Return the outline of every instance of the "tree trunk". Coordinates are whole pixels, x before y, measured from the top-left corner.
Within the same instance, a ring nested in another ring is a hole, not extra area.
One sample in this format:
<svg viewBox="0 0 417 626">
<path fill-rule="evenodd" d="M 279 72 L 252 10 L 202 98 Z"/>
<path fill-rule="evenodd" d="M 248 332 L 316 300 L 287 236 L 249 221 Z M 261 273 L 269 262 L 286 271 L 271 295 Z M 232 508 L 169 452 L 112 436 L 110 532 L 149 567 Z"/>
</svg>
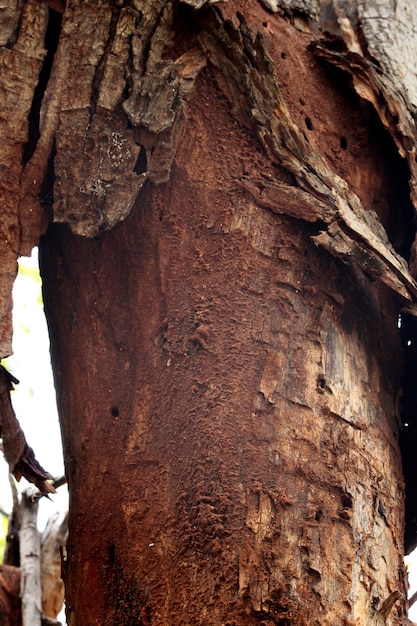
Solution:
<svg viewBox="0 0 417 626">
<path fill-rule="evenodd" d="M 51 231 L 44 271 L 53 344 L 69 483 L 72 487 L 67 588 L 69 623 L 102 624 L 252 624 L 256 623 L 335 624 L 347 619 L 368 623 L 389 593 L 403 587 L 402 540 L 402 479 L 393 401 L 398 380 L 400 357 L 394 301 L 385 290 L 364 281 L 359 289 L 354 277 L 311 243 L 311 230 L 257 207 L 251 200 L 233 193 L 233 179 L 224 158 L 242 151 L 243 132 L 227 122 L 227 106 L 210 86 L 210 128 L 199 127 L 198 157 L 188 149 L 165 189 L 148 189 L 142 205 L 120 227 L 93 242 L 72 236 L 62 226 Z M 201 83 L 195 105 L 199 110 L 209 87 Z M 258 168 L 256 148 L 250 148 L 250 167 Z M 392 320 L 389 333 L 381 311 Z"/>
<path fill-rule="evenodd" d="M 207 626 L 377 624 L 398 625 L 406 621 L 406 577 L 403 564 L 404 486 L 399 438 L 405 421 L 410 442 L 415 434 L 410 412 L 414 399 L 402 381 L 404 354 L 397 318 L 404 304 L 403 327 L 410 331 L 417 286 L 404 258 L 412 257 L 412 227 L 415 165 L 412 84 L 397 85 L 395 48 L 377 46 L 367 4 L 340 3 L 286 2 L 221 2 L 202 8 L 203 0 L 175 3 L 154 1 L 127 7 L 105 2 L 92 6 L 75 2 L 67 5 L 49 82 L 45 77 L 37 141 L 28 144 L 24 180 L 39 167 L 44 175 L 37 194 L 51 205 L 53 222 L 41 242 L 41 263 L 70 494 L 69 541 L 65 576 L 69 625 L 192 624 Z M 53 12 L 48 23 L 58 29 L 60 17 Z M 29 193 L 19 181 L 22 203 Z M 412 526 L 408 545 L 416 540 Z M 386 10 L 376 5 L 377 18 Z"/>
</svg>

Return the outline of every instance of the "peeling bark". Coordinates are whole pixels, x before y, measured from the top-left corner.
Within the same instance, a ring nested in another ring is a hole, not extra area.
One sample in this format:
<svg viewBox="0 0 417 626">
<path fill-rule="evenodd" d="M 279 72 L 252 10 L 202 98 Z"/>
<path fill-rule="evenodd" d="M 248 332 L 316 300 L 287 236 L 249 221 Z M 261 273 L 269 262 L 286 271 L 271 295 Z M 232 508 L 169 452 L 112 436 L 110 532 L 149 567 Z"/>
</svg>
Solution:
<svg viewBox="0 0 417 626">
<path fill-rule="evenodd" d="M 240 18 L 240 27 L 235 29 L 230 22 L 224 25 L 218 19 L 215 38 L 211 34 L 214 29 L 205 29 L 202 36 L 205 47 L 211 52 L 211 61 L 221 69 L 220 85 L 231 102 L 235 113 L 243 122 L 255 125 L 259 136 L 267 152 L 272 153 L 272 158 L 280 163 L 294 175 L 299 186 L 310 195 L 310 205 L 315 197 L 320 201 L 315 208 L 315 219 L 327 222 L 330 226 L 322 236 L 314 238 L 317 243 L 324 246 L 330 252 L 348 261 L 353 260 L 366 270 L 382 280 L 404 297 L 411 300 L 417 295 L 417 285 L 409 273 L 407 264 L 393 249 L 377 217 L 370 211 L 365 212 L 358 197 L 351 190 L 344 180 L 337 176 L 323 157 L 314 151 L 292 120 L 277 83 L 274 70 L 274 65 L 265 48 L 261 35 L 255 41 L 246 23 Z M 224 66 L 225 49 L 228 50 L 229 64 Z M 339 243 L 335 233 L 340 233 L 346 244 Z M 267 196 L 267 190 L 263 189 L 263 194 Z M 291 215 L 298 218 L 294 210 Z"/>
<path fill-rule="evenodd" d="M 54 487 L 46 481 L 52 476 L 42 468 L 36 459 L 33 450 L 27 443 L 23 432 L 15 415 L 11 402 L 10 395 L 10 391 L 14 383 L 19 382 L 7 372 L 4 367 L 0 366 L 0 436 L 2 440 L 2 450 L 11 472 L 19 482 L 22 476 L 30 482 L 34 483 L 40 490 L 42 494 L 51 493 L 55 492 Z"/>
<path fill-rule="evenodd" d="M 12 306 L 11 295 L 12 287 L 17 271 L 16 259 L 21 247 L 21 229 L 22 217 L 18 206 L 22 193 L 20 184 L 23 167 L 21 161 L 22 146 L 27 139 L 27 121 L 34 93 L 45 52 L 43 45 L 47 19 L 47 7 L 35 1 L 26 3 L 21 14 L 15 9 L 15 20 L 10 19 L 4 26 L 2 39 L 13 40 L 18 21 L 20 23 L 19 34 L 12 48 L 2 45 L 0 49 L 0 61 L 3 95 L 0 107 L 0 122 L 2 141 L 0 156 L 2 215 L 0 236 L 2 244 L 2 256 L 1 307 L 0 314 L 1 324 L 1 357 L 11 354 L 11 310 Z M 32 227 L 35 232 L 32 245 L 39 236 L 39 225 L 34 214 L 25 225 L 29 232 Z"/>
<path fill-rule="evenodd" d="M 52 223 L 42 241 L 42 265 L 71 499 L 70 532 L 66 581 L 69 624 L 144 624 L 188 623 L 210 625 L 377 623 L 400 624 L 406 620 L 406 583 L 403 563 L 404 487 L 398 438 L 404 425 L 397 400 L 404 356 L 397 325 L 399 309 L 413 310 L 417 294 L 413 246 L 416 193 L 414 78 L 400 74 L 399 42 L 404 35 L 408 9 L 403 3 L 296 0 L 151 2 L 69 2 L 61 19 L 42 3 L 7 8 L 1 32 L 2 88 L 7 94 L 0 119 L 6 141 L 0 149 L 4 202 L 3 241 L 2 354 L 10 351 L 9 299 L 17 255 L 29 249 Z M 381 21 L 389 16 L 396 34 L 389 41 Z M 408 452 L 403 460 L 409 478 L 412 474 Z M 416 528 L 408 523 L 409 546 Z"/>
</svg>

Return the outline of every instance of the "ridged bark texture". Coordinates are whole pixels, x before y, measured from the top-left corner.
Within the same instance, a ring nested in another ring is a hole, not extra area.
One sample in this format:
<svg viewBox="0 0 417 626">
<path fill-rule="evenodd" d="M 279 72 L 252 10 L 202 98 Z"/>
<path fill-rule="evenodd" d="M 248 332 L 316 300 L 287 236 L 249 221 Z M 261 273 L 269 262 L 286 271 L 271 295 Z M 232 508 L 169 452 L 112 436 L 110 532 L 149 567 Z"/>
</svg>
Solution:
<svg viewBox="0 0 417 626">
<path fill-rule="evenodd" d="M 9 295 L 17 254 L 28 250 L 49 227 L 41 245 L 45 301 L 50 328 L 71 502 L 66 575 L 69 626 L 197 624 L 207 626 L 377 624 L 399 625 L 406 620 L 406 583 L 403 563 L 404 487 L 399 438 L 412 442 L 416 433 L 414 379 L 401 374 L 414 340 L 416 299 L 414 228 L 416 166 L 413 80 L 400 75 L 399 41 L 405 37 L 413 50 L 417 45 L 403 24 L 410 16 L 403 2 L 366 2 L 279 0 L 212 2 L 203 0 L 114 2 L 107 0 L 47 5 L 32 0 L 7 11 L 1 36 L 3 102 L 0 119 L 6 140 L 0 149 L 3 176 L 5 257 L 1 321 L 2 354 L 10 351 Z M 408 481 L 407 547 L 416 543 L 412 449 L 404 446 L 403 462 Z M 379 42 L 374 25 L 389 17 L 394 28 Z M 402 308 L 402 337 L 397 326 Z"/>
</svg>

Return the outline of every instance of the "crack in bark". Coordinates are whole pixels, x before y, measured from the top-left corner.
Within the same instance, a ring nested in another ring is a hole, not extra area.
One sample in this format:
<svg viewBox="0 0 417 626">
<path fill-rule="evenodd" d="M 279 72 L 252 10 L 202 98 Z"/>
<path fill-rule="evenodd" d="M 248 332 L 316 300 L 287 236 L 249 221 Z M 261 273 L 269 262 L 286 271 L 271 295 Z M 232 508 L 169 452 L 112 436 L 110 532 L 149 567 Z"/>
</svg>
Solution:
<svg viewBox="0 0 417 626">
<path fill-rule="evenodd" d="M 81 94 L 76 93 L 74 85 L 66 90 L 75 97 L 75 102 L 57 102 L 57 123 L 55 127 L 57 152 L 55 163 L 56 179 L 53 212 L 54 221 L 67 222 L 75 233 L 91 237 L 121 221 L 128 215 L 146 178 L 157 183 L 168 180 L 184 115 L 183 107 L 192 90 L 196 76 L 205 65 L 206 59 L 199 49 L 193 46 L 174 60 L 163 56 L 171 50 L 173 43 L 173 21 L 172 4 L 160 2 L 139 12 L 127 6 L 116 15 L 106 11 L 99 45 L 91 46 L 90 60 L 81 59 L 91 75 L 91 84 L 86 80 Z M 69 48 L 79 45 L 76 41 L 62 48 L 62 57 L 58 60 L 57 77 L 65 76 Z M 59 78 L 51 87 L 51 100 L 56 100 Z M 86 26 L 87 41 L 93 36 Z M 126 74 L 125 61 L 132 70 Z M 75 8 L 82 17 L 82 9 Z M 65 30 L 65 38 L 71 33 Z"/>
<path fill-rule="evenodd" d="M 364 430 L 362 427 L 343 417 L 337 413 L 328 409 L 323 408 L 323 411 L 326 415 L 334 418 L 338 421 L 346 424 L 353 428 L 353 429 L 358 431 L 362 431 Z"/>
<path fill-rule="evenodd" d="M 44 45 L 47 52 L 39 75 L 39 80 L 34 93 L 29 117 L 28 140 L 24 147 L 22 160 L 24 165 L 28 162 L 34 154 L 40 135 L 39 125 L 42 102 L 51 73 L 53 61 L 59 40 L 62 16 L 54 10 L 48 9 L 49 16 L 45 36 Z"/>
<path fill-rule="evenodd" d="M 347 183 L 332 170 L 324 157 L 311 149 L 302 133 L 292 120 L 279 88 L 263 36 L 259 33 L 254 36 L 242 15 L 238 14 L 239 25 L 235 27 L 231 21 L 224 19 L 220 10 L 214 7 L 205 16 L 203 22 L 205 27 L 199 38 L 217 71 L 216 76 L 219 86 L 232 105 L 232 111 L 239 121 L 250 127 L 254 127 L 263 146 L 272 161 L 277 162 L 293 174 L 306 199 L 307 194 L 311 196 L 309 205 L 313 210 L 313 219 L 306 215 L 304 208 L 298 216 L 295 201 L 289 202 L 289 215 L 310 221 L 318 218 L 327 225 L 326 231 L 314 238 L 315 242 L 346 262 L 355 264 L 381 280 L 408 301 L 417 297 L 417 284 L 409 272 L 406 262 L 393 248 L 374 211 L 365 211 L 358 197 L 352 192 Z M 258 192 L 246 184 L 246 190 L 253 195 Z M 263 190 L 263 205 L 268 193 Z M 301 192 L 297 190 L 291 194 L 296 197 Z M 274 205 L 273 198 L 269 203 L 269 209 Z M 291 201 L 290 192 L 284 192 Z"/>
</svg>

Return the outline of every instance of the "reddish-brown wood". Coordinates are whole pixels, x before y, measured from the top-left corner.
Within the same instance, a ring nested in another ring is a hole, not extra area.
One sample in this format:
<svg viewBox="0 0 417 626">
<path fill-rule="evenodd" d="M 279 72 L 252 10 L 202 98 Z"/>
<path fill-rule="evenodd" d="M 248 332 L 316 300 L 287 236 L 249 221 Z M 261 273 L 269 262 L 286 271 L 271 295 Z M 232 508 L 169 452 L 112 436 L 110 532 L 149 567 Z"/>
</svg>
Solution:
<svg viewBox="0 0 417 626">
<path fill-rule="evenodd" d="M 22 622 L 20 595 L 20 569 L 10 565 L 0 565 L 0 623 L 4 626 L 20 626 Z"/>
<path fill-rule="evenodd" d="M 1 109 L 4 212 L 1 353 L 10 349 L 9 300 L 17 253 L 30 249 L 51 222 L 41 247 L 45 300 L 50 328 L 71 502 L 66 575 L 69 625 L 190 624 L 210 626 L 401 623 L 406 620 L 406 580 L 403 563 L 404 487 L 398 438 L 405 411 L 399 402 L 405 359 L 397 324 L 400 307 L 414 312 L 417 286 L 407 264 L 414 235 L 408 178 L 413 192 L 416 178 L 411 82 L 399 80 L 397 47 L 387 40 L 386 53 L 376 44 L 367 2 L 326 4 L 319 13 L 317 2 L 203 2 L 91 3 L 74 0 L 61 13 L 29 0 L 20 17 L 10 11 L 0 28 L 2 88 L 8 95 Z M 376 2 L 376 19 L 389 14 L 397 26 L 392 41 L 397 41 L 407 11 Z M 406 418 L 413 416 L 412 380 L 405 377 Z M 408 478 L 414 476 L 410 451 L 403 456 Z M 416 540 L 412 524 L 408 523 L 408 547 Z"/>
<path fill-rule="evenodd" d="M 287 183 L 289 175 L 266 160 L 252 135 L 230 117 L 228 105 L 208 71 L 201 75 L 188 109 L 170 183 L 156 188 L 147 184 L 131 215 L 117 228 L 90 241 L 71 235 L 65 227 L 52 228 L 42 247 L 43 271 L 71 495 L 70 536 L 67 569 L 69 623 L 102 624 L 252 624 L 256 623 L 331 624 L 357 619 L 365 625 L 403 578 L 400 507 L 403 487 L 394 408 L 395 391 L 399 383 L 401 352 L 396 329 L 396 300 L 386 289 L 333 260 L 311 242 L 317 229 L 258 206 L 237 182 L 244 176 Z M 397 605 L 392 623 L 399 623 L 402 609 Z"/>
</svg>

